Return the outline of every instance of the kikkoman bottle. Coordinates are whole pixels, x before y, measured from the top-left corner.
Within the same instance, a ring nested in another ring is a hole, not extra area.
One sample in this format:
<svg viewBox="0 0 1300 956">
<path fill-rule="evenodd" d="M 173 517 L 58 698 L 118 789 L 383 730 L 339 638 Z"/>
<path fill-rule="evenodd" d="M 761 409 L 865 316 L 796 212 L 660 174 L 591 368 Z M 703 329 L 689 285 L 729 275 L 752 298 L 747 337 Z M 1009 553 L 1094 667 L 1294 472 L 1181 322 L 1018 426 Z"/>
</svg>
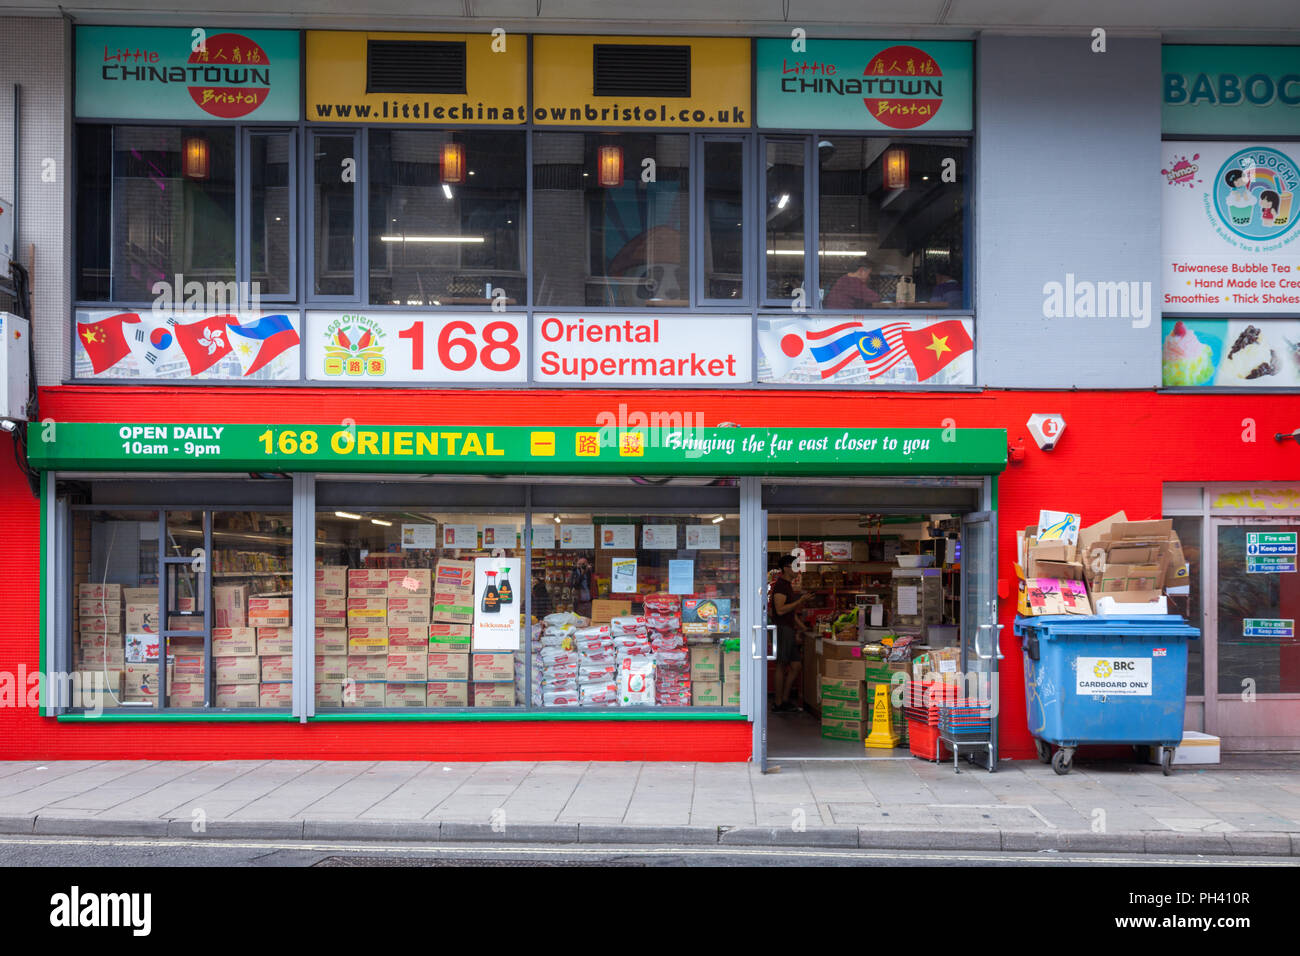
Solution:
<svg viewBox="0 0 1300 956">
<path fill-rule="evenodd" d="M 498 613 L 501 608 L 501 598 L 497 587 L 495 583 L 496 571 L 486 571 L 487 584 L 482 598 L 481 609 L 482 613 Z"/>
<path fill-rule="evenodd" d="M 501 569 L 502 581 L 499 587 L 499 597 L 501 604 L 508 605 L 513 603 L 513 591 L 508 578 L 509 572 L 509 568 L 505 567 Z"/>
</svg>

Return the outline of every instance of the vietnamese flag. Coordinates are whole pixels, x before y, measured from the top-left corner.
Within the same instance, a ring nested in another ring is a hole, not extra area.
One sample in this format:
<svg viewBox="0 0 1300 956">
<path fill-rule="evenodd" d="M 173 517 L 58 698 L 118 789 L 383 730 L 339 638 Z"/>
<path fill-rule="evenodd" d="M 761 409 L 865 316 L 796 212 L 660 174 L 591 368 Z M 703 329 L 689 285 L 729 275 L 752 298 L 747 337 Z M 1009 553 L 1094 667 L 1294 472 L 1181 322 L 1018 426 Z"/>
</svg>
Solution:
<svg viewBox="0 0 1300 956">
<path fill-rule="evenodd" d="M 138 313 L 120 313 L 92 323 L 78 323 L 78 337 L 91 362 L 94 374 L 100 374 L 117 364 L 122 359 L 131 353 L 122 325 L 141 323 Z"/>
<path fill-rule="evenodd" d="M 210 368 L 231 353 L 232 348 L 228 335 L 228 325 L 238 321 L 234 315 L 227 314 L 208 317 L 198 322 L 178 324 L 173 327 L 177 341 L 186 357 L 190 367 L 191 375 L 196 376 Z"/>
<path fill-rule="evenodd" d="M 918 382 L 927 380 L 959 356 L 973 349 L 973 342 L 962 321 L 954 319 L 936 323 L 914 331 L 910 330 L 902 333 L 903 344 L 916 369 Z"/>
</svg>

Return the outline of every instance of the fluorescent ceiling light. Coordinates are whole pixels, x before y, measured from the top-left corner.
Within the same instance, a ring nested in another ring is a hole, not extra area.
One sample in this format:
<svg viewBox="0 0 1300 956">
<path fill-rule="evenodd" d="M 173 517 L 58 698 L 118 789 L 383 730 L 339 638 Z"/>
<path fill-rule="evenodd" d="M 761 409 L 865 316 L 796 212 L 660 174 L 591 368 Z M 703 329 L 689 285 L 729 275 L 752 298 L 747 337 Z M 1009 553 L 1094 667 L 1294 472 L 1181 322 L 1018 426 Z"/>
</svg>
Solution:
<svg viewBox="0 0 1300 956">
<path fill-rule="evenodd" d="M 343 511 L 336 511 L 335 514 L 337 517 L 361 520 L 362 515 Z"/>
<path fill-rule="evenodd" d="M 864 257 L 868 254 L 863 250 L 831 250 L 823 251 L 819 250 L 818 255 L 830 257 Z M 801 249 L 780 249 L 774 250 L 770 249 L 765 251 L 770 255 L 804 256 L 804 251 Z"/>
<path fill-rule="evenodd" d="M 442 189 L 446 198 L 451 200 L 453 197 L 453 193 L 451 188 L 449 184 L 443 183 L 442 185 Z"/>
<path fill-rule="evenodd" d="M 789 201 L 789 194 L 782 194 L 777 203 L 777 209 L 784 209 Z"/>
<path fill-rule="evenodd" d="M 725 520 L 725 516 L 719 515 L 711 519 L 713 524 L 718 524 Z"/>
<path fill-rule="evenodd" d="M 426 236 L 382 235 L 381 242 L 418 242 L 441 243 L 481 243 L 485 241 L 483 237 L 445 236 Z"/>
<path fill-rule="evenodd" d="M 392 526 L 393 522 L 385 520 L 371 518 L 371 523 L 379 526 L 388 527 Z"/>
<path fill-rule="evenodd" d="M 554 517 L 554 521 L 556 524 L 560 524 L 561 520 L 560 516 L 556 515 Z"/>
</svg>

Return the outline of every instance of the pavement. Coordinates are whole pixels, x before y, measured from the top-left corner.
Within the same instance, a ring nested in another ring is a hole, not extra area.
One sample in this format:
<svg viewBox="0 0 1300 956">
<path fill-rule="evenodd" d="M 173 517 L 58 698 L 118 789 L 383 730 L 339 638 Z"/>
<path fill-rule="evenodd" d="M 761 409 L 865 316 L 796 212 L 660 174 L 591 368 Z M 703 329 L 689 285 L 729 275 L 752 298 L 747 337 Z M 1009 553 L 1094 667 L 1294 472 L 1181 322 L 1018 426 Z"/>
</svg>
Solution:
<svg viewBox="0 0 1300 956">
<path fill-rule="evenodd" d="M 296 840 L 345 840 L 549 844 L 849 847 L 867 849 L 1300 857 L 1300 755 L 1226 755 L 1218 767 L 1182 767 L 1166 778 L 1157 766 L 1110 760 L 1079 761 L 1067 776 L 1035 761 L 1003 761 L 995 774 L 963 762 L 961 770 L 908 757 L 862 761 L 783 761 L 780 773 L 763 774 L 750 763 L 560 762 L 124 761 L 0 761 L 0 834 Z"/>
</svg>

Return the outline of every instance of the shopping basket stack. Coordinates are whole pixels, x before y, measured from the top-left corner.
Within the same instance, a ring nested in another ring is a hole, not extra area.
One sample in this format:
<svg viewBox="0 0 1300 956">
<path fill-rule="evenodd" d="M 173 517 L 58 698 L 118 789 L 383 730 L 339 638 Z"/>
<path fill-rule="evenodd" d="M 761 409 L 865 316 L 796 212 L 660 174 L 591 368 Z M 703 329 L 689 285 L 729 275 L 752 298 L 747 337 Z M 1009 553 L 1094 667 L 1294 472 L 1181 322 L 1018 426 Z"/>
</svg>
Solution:
<svg viewBox="0 0 1300 956">
<path fill-rule="evenodd" d="M 953 702 L 940 702 L 937 708 L 939 713 L 938 729 L 942 739 L 956 743 L 966 742 L 987 741 L 991 733 L 991 709 L 987 701 L 959 699 Z"/>
<path fill-rule="evenodd" d="M 942 699 L 944 685 L 936 681 L 913 681 L 907 682 L 904 688 L 904 702 L 903 711 L 908 723 L 908 744 L 913 756 L 937 762 L 941 759 L 939 735 L 940 716 L 938 702 Z"/>
</svg>

